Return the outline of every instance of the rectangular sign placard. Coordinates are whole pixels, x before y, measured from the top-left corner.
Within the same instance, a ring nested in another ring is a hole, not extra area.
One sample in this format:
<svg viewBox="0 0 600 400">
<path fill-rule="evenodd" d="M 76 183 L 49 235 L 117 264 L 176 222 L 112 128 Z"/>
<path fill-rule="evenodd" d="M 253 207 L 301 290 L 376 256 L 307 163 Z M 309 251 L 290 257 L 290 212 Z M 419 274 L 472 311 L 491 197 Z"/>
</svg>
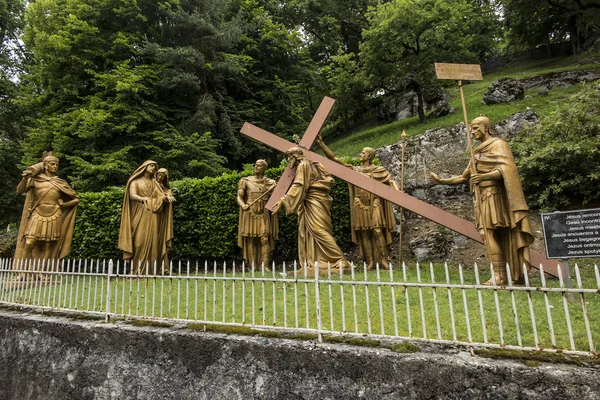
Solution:
<svg viewBox="0 0 600 400">
<path fill-rule="evenodd" d="M 546 213 L 541 214 L 542 223 L 546 248 L 547 258 L 558 258 L 563 259 L 587 257 L 600 257 L 600 209 L 587 209 L 574 211 Z"/>
<path fill-rule="evenodd" d="M 466 80 L 483 80 L 480 64 L 464 64 L 442 63 L 434 63 L 436 74 L 437 79 Z"/>
</svg>

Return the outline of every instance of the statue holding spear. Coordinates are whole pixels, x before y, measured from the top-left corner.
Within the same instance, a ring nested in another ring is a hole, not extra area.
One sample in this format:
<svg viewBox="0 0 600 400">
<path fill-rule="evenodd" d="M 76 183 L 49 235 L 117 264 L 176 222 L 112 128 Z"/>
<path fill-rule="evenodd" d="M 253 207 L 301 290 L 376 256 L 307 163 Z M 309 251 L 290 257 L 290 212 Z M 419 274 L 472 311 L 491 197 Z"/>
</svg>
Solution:
<svg viewBox="0 0 600 400">
<path fill-rule="evenodd" d="M 516 283 L 522 283 L 524 278 L 524 265 L 528 271 L 531 265 L 530 261 L 529 246 L 534 240 L 530 227 L 529 212 L 512 152 L 505 141 L 492 135 L 492 125 L 489 118 L 483 116 L 473 119 L 469 127 L 461 81 L 459 78 L 459 86 L 463 108 L 470 154 L 470 163 L 461 175 L 443 179 L 433 172 L 429 172 L 430 180 L 440 184 L 458 184 L 466 182 L 470 179 L 471 188 L 474 195 L 474 204 L 475 224 L 486 246 L 487 257 L 493 268 L 494 276 L 485 284 L 508 285 L 507 266 L 509 267 L 512 280 Z M 474 149 L 471 143 L 471 132 L 480 144 Z M 438 79 L 442 75 L 449 70 L 442 70 L 442 74 L 438 73 Z M 450 66 L 457 64 L 446 64 Z"/>
</svg>

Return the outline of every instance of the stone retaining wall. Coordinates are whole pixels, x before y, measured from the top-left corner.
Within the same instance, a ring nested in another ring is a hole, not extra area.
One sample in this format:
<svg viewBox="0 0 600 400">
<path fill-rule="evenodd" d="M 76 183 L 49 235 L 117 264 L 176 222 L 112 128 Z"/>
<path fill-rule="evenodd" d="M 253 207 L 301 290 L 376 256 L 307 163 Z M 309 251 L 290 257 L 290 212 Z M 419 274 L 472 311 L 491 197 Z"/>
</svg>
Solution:
<svg viewBox="0 0 600 400">
<path fill-rule="evenodd" d="M 520 362 L 487 360 L 457 350 L 434 353 L 399 354 L 386 349 L 372 349 L 342 345 L 197 332 L 181 328 L 134 327 L 124 323 L 110 324 L 18 313 L 0 310 L 0 399 L 278 399 L 386 399 L 459 398 L 600 399 L 600 383 L 598 371 L 593 369 L 554 364 L 529 367 Z"/>
</svg>

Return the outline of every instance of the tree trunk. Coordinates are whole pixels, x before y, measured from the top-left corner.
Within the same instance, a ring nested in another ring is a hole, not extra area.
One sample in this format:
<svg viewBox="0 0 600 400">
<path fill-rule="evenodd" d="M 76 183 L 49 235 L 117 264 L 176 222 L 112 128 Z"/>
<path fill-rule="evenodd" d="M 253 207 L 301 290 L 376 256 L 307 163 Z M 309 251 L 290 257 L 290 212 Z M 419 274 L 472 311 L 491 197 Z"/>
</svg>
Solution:
<svg viewBox="0 0 600 400">
<path fill-rule="evenodd" d="M 306 85 L 306 92 L 309 103 L 309 108 L 313 113 L 316 111 L 313 105 L 311 90 L 310 86 Z"/>
<path fill-rule="evenodd" d="M 577 33 L 576 18 L 572 16 L 569 20 L 569 32 L 571 49 L 571 53 L 572 55 L 576 55 L 578 51 L 577 50 Z"/>
<path fill-rule="evenodd" d="M 343 112 L 344 124 L 344 132 L 346 135 L 349 131 L 349 123 L 348 112 L 347 110 Z"/>
<path fill-rule="evenodd" d="M 420 123 L 423 123 L 425 120 L 424 103 L 422 89 L 420 84 L 415 82 L 414 85 L 414 89 L 417 95 L 417 110 L 419 118 Z"/>
</svg>

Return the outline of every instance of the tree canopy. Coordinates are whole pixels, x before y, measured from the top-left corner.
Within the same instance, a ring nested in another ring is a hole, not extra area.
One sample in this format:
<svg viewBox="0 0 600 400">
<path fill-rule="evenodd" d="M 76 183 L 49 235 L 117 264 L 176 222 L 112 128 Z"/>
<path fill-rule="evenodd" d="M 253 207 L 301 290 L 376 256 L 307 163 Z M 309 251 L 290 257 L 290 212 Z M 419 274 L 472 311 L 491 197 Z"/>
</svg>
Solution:
<svg viewBox="0 0 600 400">
<path fill-rule="evenodd" d="M 361 54 L 364 65 L 365 78 L 369 83 L 374 91 L 381 91 L 385 94 L 393 94 L 411 89 L 415 91 L 418 101 L 418 114 L 421 121 L 425 120 L 423 92 L 436 90 L 437 86 L 434 70 L 433 62 L 448 62 L 477 63 L 492 49 L 495 36 L 493 9 L 488 5 L 462 0 L 450 2 L 442 0 L 393 0 L 379 5 L 368 13 L 369 27 L 364 33 L 365 38 L 361 46 Z"/>
<path fill-rule="evenodd" d="M 25 7 L 25 0 L 0 0 L 0 181 L 9 187 L 16 187 L 20 179 L 20 172 L 18 165 L 22 154 L 19 142 L 23 134 L 23 122 L 19 107 L 15 101 L 19 91 L 19 87 L 17 78 L 21 70 L 21 64 L 25 55 L 19 39 L 24 24 L 23 15 Z M 15 221 L 22 202 L 13 190 L 0 192 L 0 202 L 3 206 L 3 210 L 0 214 L 0 228 L 4 227 L 7 223 Z"/>
<path fill-rule="evenodd" d="M 549 45 L 568 39 L 571 44 L 571 51 L 575 53 L 581 50 L 581 43 L 589 37 L 593 37 L 598 33 L 600 17 L 600 1 L 596 0 L 497 0 L 504 13 L 506 30 L 510 46 L 517 49 L 525 47 L 544 45 L 548 46 L 548 53 L 552 56 Z"/>
<path fill-rule="evenodd" d="M 343 131 L 364 120 L 375 105 L 390 101 L 409 90 L 416 92 L 420 120 L 425 118 L 424 99 L 440 90 L 433 71 L 433 62 L 483 62 L 503 49 L 537 45 L 561 39 L 585 39 L 598 33 L 598 0 L 452 0 L 225 0 L 35 0 L 0 0 L 0 150 L 3 180 L 12 186 L 20 177 L 20 168 L 38 161 L 43 151 L 54 150 L 61 158 L 60 176 L 68 178 L 77 191 L 97 191 L 124 183 L 132 170 L 148 158 L 169 169 L 172 179 L 218 175 L 252 161 L 258 156 L 277 161 L 278 155 L 238 133 L 245 120 L 289 138 L 302 133 L 325 94 L 337 98 L 337 105 L 329 121 Z M 2 201 L 18 209 L 14 195 L 3 195 Z M 2 223 L 15 219 L 13 212 Z"/>
</svg>

